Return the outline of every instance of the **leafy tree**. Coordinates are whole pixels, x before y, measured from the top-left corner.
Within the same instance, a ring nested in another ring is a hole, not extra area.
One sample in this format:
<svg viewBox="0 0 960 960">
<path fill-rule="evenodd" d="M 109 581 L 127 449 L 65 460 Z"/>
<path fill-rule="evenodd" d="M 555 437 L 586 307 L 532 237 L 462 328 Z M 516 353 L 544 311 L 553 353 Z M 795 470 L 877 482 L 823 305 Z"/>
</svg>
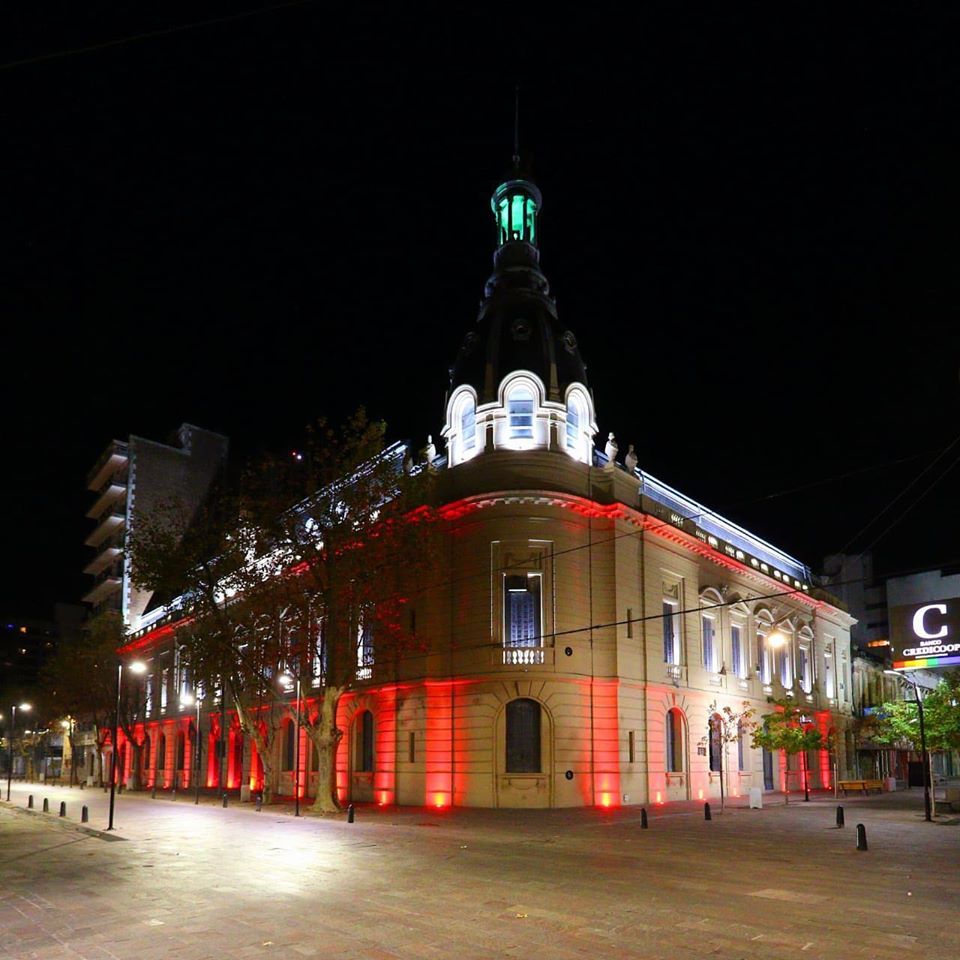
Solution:
<svg viewBox="0 0 960 960">
<path fill-rule="evenodd" d="M 725 779 L 727 775 L 727 748 L 729 744 L 738 742 L 742 737 L 751 733 L 757 725 L 753 718 L 757 712 L 747 701 L 743 701 L 738 711 L 728 705 L 719 710 L 715 700 L 709 707 L 709 731 L 705 741 L 709 744 L 711 738 L 720 745 L 720 768 L 721 812 L 723 812 L 725 803 Z"/>
<path fill-rule="evenodd" d="M 187 624 L 180 636 L 195 679 L 223 689 L 244 732 L 253 740 L 264 769 L 264 799 L 269 801 L 273 778 L 273 745 L 279 703 L 297 720 L 317 749 L 319 764 L 315 811 L 336 811 L 334 757 L 342 732 L 335 726 L 338 701 L 372 665 L 363 661 L 375 656 L 378 670 L 425 641 L 417 635 L 414 610 L 418 593 L 436 556 L 436 515 L 428 504 L 432 471 L 401 469 L 398 449 L 386 456 L 385 424 L 369 420 L 361 408 L 338 430 L 322 419 L 309 430 L 304 450 L 287 457 L 263 456 L 244 469 L 236 484 L 221 487 L 180 536 L 184 518 L 175 504 L 141 521 L 132 534 L 131 556 L 135 583 L 169 597 L 182 597 L 180 612 Z M 303 697 L 290 703 L 278 679 L 286 673 L 300 678 Z"/>
<path fill-rule="evenodd" d="M 817 728 L 807 723 L 802 709 L 791 701 L 787 699 L 768 698 L 768 703 L 774 704 L 774 711 L 765 715 L 752 732 L 752 742 L 754 747 L 761 747 L 771 752 L 782 751 L 791 756 L 800 753 L 802 758 L 804 787 L 806 793 L 808 786 L 808 772 L 806 760 L 807 751 L 824 749 L 828 748 L 828 741 Z M 785 803 L 789 803 L 789 778 L 785 777 Z"/>
<path fill-rule="evenodd" d="M 922 694 L 924 726 L 924 737 L 928 752 L 960 750 L 960 671 L 954 670 L 944 675 L 936 687 Z M 892 745 L 909 743 L 917 753 L 921 751 L 919 712 L 915 696 L 911 698 L 884 703 L 874 715 L 873 739 L 880 743 Z"/>
<path fill-rule="evenodd" d="M 80 723 L 92 723 L 97 731 L 99 758 L 111 732 L 116 712 L 118 651 L 125 639 L 121 617 L 116 611 L 104 611 L 89 618 L 76 636 L 62 643 L 54 655 L 44 666 L 41 673 L 48 715 L 59 717 L 75 717 Z M 142 693 L 139 684 L 122 684 L 119 718 L 119 724 L 134 752 L 134 770 L 135 788 L 142 784 L 142 751 L 144 744 L 144 732 L 138 722 L 142 715 Z M 75 757 L 76 731 L 71 730 L 71 748 Z"/>
</svg>

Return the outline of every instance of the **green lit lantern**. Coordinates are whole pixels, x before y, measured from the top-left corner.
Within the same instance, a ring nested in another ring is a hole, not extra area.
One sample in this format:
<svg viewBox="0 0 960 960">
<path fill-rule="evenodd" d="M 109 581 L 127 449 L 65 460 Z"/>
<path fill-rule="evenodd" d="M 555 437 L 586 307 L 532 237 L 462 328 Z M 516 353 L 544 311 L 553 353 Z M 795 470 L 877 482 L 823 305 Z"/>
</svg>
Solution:
<svg viewBox="0 0 960 960">
<path fill-rule="evenodd" d="M 537 242 L 537 216 L 542 204 L 542 197 L 536 185 L 526 180 L 518 179 L 506 181 L 498 186 L 491 200 L 491 206 L 497 223 L 497 247 L 502 246 L 507 243 L 521 241 L 535 246 Z"/>
</svg>

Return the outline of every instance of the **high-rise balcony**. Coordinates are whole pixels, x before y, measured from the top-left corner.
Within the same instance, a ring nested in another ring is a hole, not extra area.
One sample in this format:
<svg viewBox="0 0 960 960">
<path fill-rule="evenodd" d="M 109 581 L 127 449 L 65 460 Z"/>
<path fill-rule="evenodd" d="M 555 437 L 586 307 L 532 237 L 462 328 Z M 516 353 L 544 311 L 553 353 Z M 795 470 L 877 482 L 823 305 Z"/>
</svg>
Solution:
<svg viewBox="0 0 960 960">
<path fill-rule="evenodd" d="M 102 488 L 107 479 L 114 475 L 122 468 L 126 467 L 128 460 L 128 449 L 127 444 L 121 441 L 114 440 L 107 447 L 101 455 L 87 477 L 87 486 L 89 490 L 98 491 Z"/>
<path fill-rule="evenodd" d="M 108 567 L 97 576 L 94 584 L 90 591 L 83 597 L 83 601 L 92 604 L 99 604 L 112 593 L 119 590 L 122 582 L 119 572 L 112 567 Z"/>
<path fill-rule="evenodd" d="M 126 500 L 119 500 L 106 510 L 99 523 L 86 539 L 85 544 L 92 547 L 99 547 L 107 537 L 117 534 L 125 524 L 126 512 Z"/>
<path fill-rule="evenodd" d="M 106 479 L 97 491 L 98 495 L 94 503 L 87 512 L 87 518 L 98 519 L 110 505 L 126 495 L 127 483 L 125 471 L 121 470 Z"/>
<path fill-rule="evenodd" d="M 120 558 L 123 548 L 123 539 L 121 534 L 108 540 L 102 544 L 100 550 L 94 558 L 88 563 L 83 572 L 90 575 L 97 576 L 109 566 L 113 564 Z"/>
</svg>

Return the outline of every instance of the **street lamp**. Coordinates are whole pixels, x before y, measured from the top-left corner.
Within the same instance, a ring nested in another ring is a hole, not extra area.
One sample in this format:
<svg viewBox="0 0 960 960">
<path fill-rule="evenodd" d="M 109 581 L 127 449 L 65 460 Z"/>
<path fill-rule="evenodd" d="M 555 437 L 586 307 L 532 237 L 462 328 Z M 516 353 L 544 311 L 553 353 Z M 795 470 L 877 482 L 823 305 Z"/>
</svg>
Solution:
<svg viewBox="0 0 960 960">
<path fill-rule="evenodd" d="M 113 830 L 118 748 L 118 737 L 121 691 L 121 683 L 123 666 L 122 662 L 118 662 L 117 668 L 116 699 L 115 712 L 112 736 L 112 752 L 110 780 L 109 820 L 107 830 Z M 147 669 L 145 664 L 139 661 L 132 661 L 128 667 L 132 673 L 141 674 Z"/>
<path fill-rule="evenodd" d="M 278 679 L 288 693 L 294 685 L 296 690 L 295 711 L 295 754 L 293 779 L 295 803 L 295 816 L 300 817 L 299 802 L 299 770 L 300 748 L 300 714 L 301 682 L 298 670 L 296 677 L 291 677 L 289 673 L 282 673 Z"/>
<path fill-rule="evenodd" d="M 889 675 L 896 676 L 913 687 L 917 706 L 921 744 L 921 754 L 923 771 L 925 820 L 932 823 L 932 809 L 930 785 L 930 775 L 929 756 L 926 744 L 922 699 L 920 695 L 920 685 L 914 680 L 895 670 L 888 669 L 883 672 Z"/>
<path fill-rule="evenodd" d="M 9 749 L 8 764 L 7 802 L 10 801 L 13 759 L 13 735 L 14 733 L 17 705 L 12 705 L 10 730 L 8 736 L 8 745 Z M 27 703 L 20 703 L 19 708 L 22 712 L 28 712 L 32 709 L 31 704 Z"/>
<path fill-rule="evenodd" d="M 180 700 L 181 707 L 187 707 L 195 703 L 196 709 L 195 738 L 194 750 L 195 756 L 195 805 L 199 805 L 201 772 L 200 761 L 200 710 L 202 699 L 199 695 L 197 695 L 186 692 L 181 695 Z"/>
</svg>

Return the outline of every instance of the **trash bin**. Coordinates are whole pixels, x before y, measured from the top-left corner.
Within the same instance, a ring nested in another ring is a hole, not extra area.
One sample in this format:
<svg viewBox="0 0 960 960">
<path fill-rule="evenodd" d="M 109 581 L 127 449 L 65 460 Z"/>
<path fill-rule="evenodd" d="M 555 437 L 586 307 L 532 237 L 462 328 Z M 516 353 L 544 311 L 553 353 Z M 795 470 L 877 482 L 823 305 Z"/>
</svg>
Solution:
<svg viewBox="0 0 960 960">
<path fill-rule="evenodd" d="M 251 798 L 251 790 L 249 784 L 243 784 L 240 788 L 240 802 L 245 803 L 249 802 Z"/>
<path fill-rule="evenodd" d="M 762 790 L 758 787 L 751 787 L 749 790 L 749 807 L 752 808 L 762 809 Z"/>
<path fill-rule="evenodd" d="M 885 790 L 889 792 L 894 792 L 897 788 L 897 782 L 895 777 L 886 777 L 885 780 Z"/>
</svg>

